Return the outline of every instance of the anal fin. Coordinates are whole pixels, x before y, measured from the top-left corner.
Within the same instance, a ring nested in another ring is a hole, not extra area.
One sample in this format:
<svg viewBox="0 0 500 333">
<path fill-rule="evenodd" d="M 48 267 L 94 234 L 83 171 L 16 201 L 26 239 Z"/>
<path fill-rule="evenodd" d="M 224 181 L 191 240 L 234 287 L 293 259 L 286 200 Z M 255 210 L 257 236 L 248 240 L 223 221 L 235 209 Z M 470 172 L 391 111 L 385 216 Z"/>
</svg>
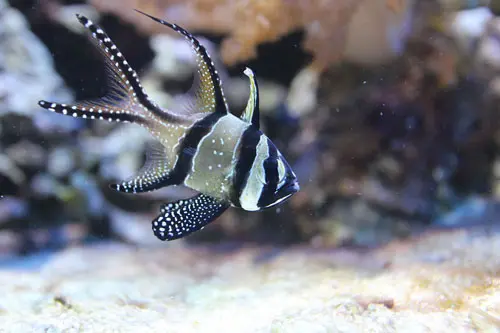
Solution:
<svg viewBox="0 0 500 333">
<path fill-rule="evenodd" d="M 229 203 L 220 201 L 212 197 L 203 194 L 199 194 L 191 198 L 180 200 L 166 204 L 162 206 L 160 215 L 152 221 L 152 227 L 154 235 L 162 241 L 169 241 L 181 238 L 201 229 L 221 215 L 229 207 Z"/>
<path fill-rule="evenodd" d="M 172 171 L 169 165 L 165 147 L 158 142 L 150 142 L 148 145 L 146 155 L 146 162 L 139 172 L 133 177 L 118 184 L 111 184 L 110 187 L 117 191 L 127 193 L 139 193 L 148 192 L 159 189 L 159 188 L 172 185 L 179 185 L 179 184 L 172 175 Z"/>
</svg>

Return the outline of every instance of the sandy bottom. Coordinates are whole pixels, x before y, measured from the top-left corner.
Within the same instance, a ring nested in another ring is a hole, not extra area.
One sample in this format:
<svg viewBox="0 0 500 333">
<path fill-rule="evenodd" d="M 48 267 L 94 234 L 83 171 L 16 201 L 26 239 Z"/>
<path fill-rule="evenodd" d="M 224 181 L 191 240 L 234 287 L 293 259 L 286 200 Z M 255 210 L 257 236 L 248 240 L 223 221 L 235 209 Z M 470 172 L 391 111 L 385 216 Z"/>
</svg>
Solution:
<svg viewBox="0 0 500 333">
<path fill-rule="evenodd" d="M 467 230 L 429 233 L 413 240 L 392 243 L 381 249 L 363 253 L 352 250 L 322 250 L 300 247 L 283 250 L 246 247 L 235 250 L 216 251 L 205 248 L 186 248 L 179 242 L 170 244 L 166 247 L 140 248 L 112 244 L 69 249 L 51 256 L 38 268 L 30 270 L 4 269 L 0 270 L 0 332 L 303 332 L 308 333 L 333 332 L 500 332 L 500 234 Z"/>
</svg>

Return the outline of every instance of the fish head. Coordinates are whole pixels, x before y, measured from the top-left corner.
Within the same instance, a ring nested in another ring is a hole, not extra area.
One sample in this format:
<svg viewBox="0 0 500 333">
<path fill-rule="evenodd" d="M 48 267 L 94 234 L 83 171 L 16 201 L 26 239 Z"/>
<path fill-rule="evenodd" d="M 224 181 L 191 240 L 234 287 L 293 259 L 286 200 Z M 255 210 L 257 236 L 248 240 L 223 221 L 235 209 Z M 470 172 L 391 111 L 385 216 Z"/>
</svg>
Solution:
<svg viewBox="0 0 500 333">
<path fill-rule="evenodd" d="M 300 190 L 300 188 L 297 177 L 289 164 L 285 158 L 270 140 L 268 140 L 269 157 L 263 162 L 264 179 L 260 179 L 263 183 L 262 191 L 259 199 L 258 206 L 262 208 L 268 208 L 283 202 Z"/>
</svg>

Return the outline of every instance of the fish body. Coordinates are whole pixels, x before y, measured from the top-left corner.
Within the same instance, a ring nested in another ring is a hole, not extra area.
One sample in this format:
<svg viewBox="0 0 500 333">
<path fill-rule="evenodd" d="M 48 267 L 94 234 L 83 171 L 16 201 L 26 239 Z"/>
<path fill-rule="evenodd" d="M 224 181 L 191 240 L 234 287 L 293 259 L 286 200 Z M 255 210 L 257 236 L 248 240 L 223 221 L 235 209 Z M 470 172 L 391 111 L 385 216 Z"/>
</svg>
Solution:
<svg viewBox="0 0 500 333">
<path fill-rule="evenodd" d="M 110 186 L 117 191 L 128 193 L 139 193 L 151 191 L 167 186 L 184 185 L 199 192 L 193 197 L 162 205 L 161 212 L 152 222 L 153 233 L 161 240 L 171 240 L 180 238 L 200 229 L 217 218 L 230 206 L 241 208 L 248 211 L 256 211 L 271 207 L 287 199 L 299 190 L 297 178 L 286 160 L 267 136 L 259 128 L 259 100 L 258 87 L 252 71 L 247 68 L 244 73 L 250 80 L 250 95 L 246 108 L 240 118 L 229 112 L 221 81 L 207 51 L 189 32 L 178 26 L 140 12 L 154 20 L 175 30 L 186 38 L 195 52 L 198 68 L 195 83 L 185 102 L 173 110 L 162 108 L 149 98 L 139 82 L 138 76 L 115 45 L 104 31 L 84 16 L 77 15 L 78 20 L 90 31 L 91 39 L 104 57 L 108 76 L 108 93 L 102 98 L 79 102 L 73 105 L 68 105 L 44 101 L 39 102 L 40 106 L 53 112 L 82 118 L 121 122 L 131 122 L 147 128 L 157 141 L 149 147 L 145 166 L 132 178 Z"/>
</svg>

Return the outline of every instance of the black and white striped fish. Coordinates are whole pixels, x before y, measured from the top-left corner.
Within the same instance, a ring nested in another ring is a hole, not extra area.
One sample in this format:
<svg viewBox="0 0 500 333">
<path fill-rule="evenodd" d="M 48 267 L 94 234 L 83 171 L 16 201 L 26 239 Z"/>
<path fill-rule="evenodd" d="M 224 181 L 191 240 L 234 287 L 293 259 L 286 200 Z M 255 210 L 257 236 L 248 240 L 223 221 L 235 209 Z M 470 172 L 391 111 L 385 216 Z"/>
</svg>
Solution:
<svg viewBox="0 0 500 333">
<path fill-rule="evenodd" d="M 273 206 L 287 199 L 299 190 L 296 176 L 285 159 L 268 137 L 259 130 L 259 102 L 258 87 L 252 71 L 248 68 L 243 72 L 249 77 L 251 90 L 247 106 L 240 118 L 229 112 L 218 74 L 205 48 L 189 32 L 178 26 L 139 12 L 178 32 L 189 41 L 195 53 L 198 67 L 195 88 L 195 98 L 178 110 L 163 109 L 151 100 L 143 89 L 135 72 L 127 62 L 122 54 L 103 30 L 84 16 L 77 15 L 78 20 L 91 32 L 92 39 L 106 60 L 109 93 L 99 99 L 84 101 L 71 105 L 40 101 L 41 107 L 57 113 L 83 118 L 136 123 L 148 129 L 161 145 L 150 149 L 145 166 L 134 178 L 111 186 L 117 191 L 129 193 L 146 192 L 173 185 L 184 185 L 200 193 L 191 198 L 170 203 L 162 206 L 161 213 L 152 223 L 153 232 L 160 240 L 171 240 L 183 237 L 202 228 L 222 214 L 230 205 L 249 211 L 256 211 Z"/>
</svg>

